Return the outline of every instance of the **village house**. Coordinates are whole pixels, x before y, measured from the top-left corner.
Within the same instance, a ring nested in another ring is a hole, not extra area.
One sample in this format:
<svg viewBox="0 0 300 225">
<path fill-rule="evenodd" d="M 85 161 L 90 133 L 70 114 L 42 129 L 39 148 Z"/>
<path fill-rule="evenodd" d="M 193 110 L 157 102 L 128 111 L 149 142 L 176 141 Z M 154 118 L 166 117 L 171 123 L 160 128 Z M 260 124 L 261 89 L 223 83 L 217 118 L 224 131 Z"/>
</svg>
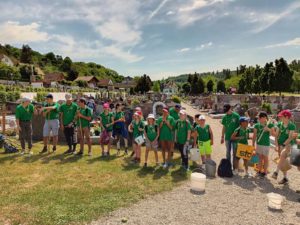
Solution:
<svg viewBox="0 0 300 225">
<path fill-rule="evenodd" d="M 58 83 L 65 79 L 64 76 L 64 74 L 60 72 L 55 72 L 51 73 L 45 74 L 43 82 L 44 87 L 54 87 L 58 86 Z"/>
<path fill-rule="evenodd" d="M 0 61 L 8 66 L 14 66 L 14 62 L 7 56 L 3 54 L 0 54 Z"/>
<path fill-rule="evenodd" d="M 164 86 L 163 90 L 163 94 L 166 94 L 167 96 L 176 95 L 178 94 L 178 87 L 175 82 L 171 81 L 169 82 Z"/>
<path fill-rule="evenodd" d="M 100 81 L 99 79 L 98 86 L 100 88 L 104 88 L 110 91 L 113 91 L 114 89 L 114 84 L 111 79 L 101 79 Z"/>
<path fill-rule="evenodd" d="M 98 85 L 99 80 L 94 76 L 80 76 L 82 77 L 78 77 L 75 81 L 86 81 L 88 85 L 88 87 L 92 88 L 96 88 Z"/>
</svg>

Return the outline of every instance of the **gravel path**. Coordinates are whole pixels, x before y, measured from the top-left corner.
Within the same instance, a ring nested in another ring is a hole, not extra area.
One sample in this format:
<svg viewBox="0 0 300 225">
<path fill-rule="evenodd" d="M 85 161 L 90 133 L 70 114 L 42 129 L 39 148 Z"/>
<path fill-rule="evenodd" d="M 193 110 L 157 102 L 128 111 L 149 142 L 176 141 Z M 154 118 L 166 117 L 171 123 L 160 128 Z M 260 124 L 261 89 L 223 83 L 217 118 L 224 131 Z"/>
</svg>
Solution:
<svg viewBox="0 0 300 225">
<path fill-rule="evenodd" d="M 270 178 L 262 180 L 253 178 L 244 178 L 242 174 L 239 176 L 229 179 L 216 178 L 207 180 L 205 193 L 201 195 L 195 195 L 190 192 L 189 182 L 169 192 L 149 197 L 130 207 L 117 210 L 102 218 L 92 223 L 92 225 L 113 225 L 122 224 L 122 218 L 126 218 L 126 224 L 133 225 L 159 225 L 168 224 L 173 225 L 192 224 L 219 225 L 224 224 L 259 225 L 270 224 L 275 225 L 279 224 L 300 225 L 300 203 L 296 202 L 300 195 L 295 194 L 295 190 L 300 188 L 300 174 L 294 167 L 290 172 L 290 184 L 285 186 L 278 185 L 275 181 Z M 213 159 L 218 163 L 225 155 L 225 147 L 220 145 L 221 128 L 219 120 L 213 120 L 207 117 L 207 121 L 211 126 L 214 132 L 215 140 Z M 279 212 L 270 211 L 267 206 L 267 199 L 266 194 L 270 192 L 275 192 L 285 196 L 286 200 L 283 207 L 283 211 Z M 187 105 L 184 105 L 191 116 L 198 112 Z M 273 162 L 271 172 L 275 165 Z M 271 157 L 275 153 L 270 153 Z"/>
</svg>

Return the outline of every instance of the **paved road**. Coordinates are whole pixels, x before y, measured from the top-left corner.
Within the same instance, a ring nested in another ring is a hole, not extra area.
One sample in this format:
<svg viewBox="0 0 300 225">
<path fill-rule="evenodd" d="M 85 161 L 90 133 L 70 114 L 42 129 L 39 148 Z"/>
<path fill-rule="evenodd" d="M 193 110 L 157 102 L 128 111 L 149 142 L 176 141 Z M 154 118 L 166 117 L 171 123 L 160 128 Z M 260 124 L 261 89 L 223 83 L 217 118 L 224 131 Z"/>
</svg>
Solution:
<svg viewBox="0 0 300 225">
<path fill-rule="evenodd" d="M 91 224 L 94 225 L 106 224 L 109 225 L 122 224 L 121 219 L 125 217 L 128 218 L 127 224 L 134 225 L 149 225 L 168 224 L 181 225 L 186 224 L 191 225 L 195 224 L 215 225 L 228 224 L 255 225 L 300 224 L 300 204 L 296 201 L 299 196 L 293 191 L 297 188 L 300 188 L 300 174 L 297 170 L 293 168 L 290 175 L 291 181 L 289 186 L 280 186 L 270 178 L 262 180 L 251 178 L 245 178 L 241 175 L 230 179 L 226 179 L 218 178 L 207 180 L 206 191 L 204 195 L 193 195 L 190 191 L 189 182 L 169 192 L 150 197 L 128 208 L 122 208 Z M 225 155 L 225 148 L 220 144 L 221 128 L 220 121 L 207 118 L 207 122 L 211 125 L 215 138 L 215 142 L 213 155 L 213 159 L 218 163 Z M 266 193 L 273 192 L 279 193 L 286 197 L 282 212 L 273 212 L 268 210 Z M 184 104 L 183 105 L 191 116 L 199 112 L 188 105 Z M 271 167 L 274 168 L 273 162 Z M 271 153 L 271 157 L 275 154 Z"/>
</svg>

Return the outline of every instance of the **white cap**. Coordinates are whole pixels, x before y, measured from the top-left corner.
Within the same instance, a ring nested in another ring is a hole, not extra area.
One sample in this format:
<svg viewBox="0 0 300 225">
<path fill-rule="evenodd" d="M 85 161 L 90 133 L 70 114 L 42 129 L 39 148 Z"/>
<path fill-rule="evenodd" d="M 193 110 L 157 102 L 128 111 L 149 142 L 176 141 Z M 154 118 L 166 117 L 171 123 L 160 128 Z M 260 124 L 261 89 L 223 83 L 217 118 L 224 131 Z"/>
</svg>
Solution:
<svg viewBox="0 0 300 225">
<path fill-rule="evenodd" d="M 179 113 L 183 115 L 186 115 L 187 114 L 185 110 L 180 110 L 180 112 Z"/>
<path fill-rule="evenodd" d="M 155 119 L 155 118 L 154 114 L 149 114 L 147 118 L 148 119 Z"/>
<path fill-rule="evenodd" d="M 204 115 L 201 115 L 199 118 L 199 120 L 205 120 L 206 119 Z"/>
<path fill-rule="evenodd" d="M 25 97 L 25 98 L 20 99 L 21 104 L 22 103 L 27 102 L 31 102 L 31 100 L 30 99 Z"/>
<path fill-rule="evenodd" d="M 66 94 L 65 95 L 65 99 L 68 100 L 72 100 L 72 95 L 68 93 Z"/>
</svg>

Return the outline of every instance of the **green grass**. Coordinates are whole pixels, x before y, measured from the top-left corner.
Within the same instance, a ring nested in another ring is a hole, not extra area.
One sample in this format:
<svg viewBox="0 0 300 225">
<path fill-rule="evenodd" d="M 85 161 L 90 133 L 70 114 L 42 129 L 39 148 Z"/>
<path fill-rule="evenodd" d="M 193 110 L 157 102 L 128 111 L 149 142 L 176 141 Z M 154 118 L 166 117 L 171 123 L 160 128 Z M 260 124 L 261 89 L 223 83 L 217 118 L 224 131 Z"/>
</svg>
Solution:
<svg viewBox="0 0 300 225">
<path fill-rule="evenodd" d="M 100 146 L 93 146 L 93 151 L 94 155 L 90 157 L 86 155 L 82 157 L 61 155 L 66 147 L 59 147 L 57 153 L 42 155 L 36 153 L 41 150 L 42 144 L 35 144 L 33 156 L 23 156 L 16 154 L 0 154 L 0 162 L 1 166 L 0 175 L 0 206 L 1 210 L 0 217 L 0 224 L 29 224 L 33 225 L 74 224 L 81 224 L 89 222 L 98 218 L 120 207 L 125 207 L 150 195 L 164 191 L 170 190 L 175 186 L 187 179 L 187 174 L 177 166 L 168 171 L 158 167 L 154 167 L 153 153 L 150 152 L 149 168 L 144 168 L 130 164 L 129 159 L 122 156 L 117 157 L 114 150 L 110 159 L 104 159 L 100 158 Z"/>
</svg>

